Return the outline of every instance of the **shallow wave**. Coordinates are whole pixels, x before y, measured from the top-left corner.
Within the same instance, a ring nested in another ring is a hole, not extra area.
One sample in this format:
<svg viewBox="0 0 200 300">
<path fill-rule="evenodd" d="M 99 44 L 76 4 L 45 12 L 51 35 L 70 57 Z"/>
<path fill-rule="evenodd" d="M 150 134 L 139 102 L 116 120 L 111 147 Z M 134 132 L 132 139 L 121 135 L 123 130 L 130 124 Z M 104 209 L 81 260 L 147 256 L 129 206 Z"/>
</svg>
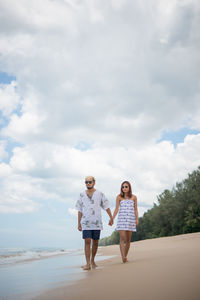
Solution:
<svg viewBox="0 0 200 300">
<path fill-rule="evenodd" d="M 62 255 L 79 254 L 81 250 L 77 249 L 64 249 L 44 248 L 35 248 L 31 249 L 17 248 L 4 248 L 0 249 L 0 265 L 4 265 L 13 264 L 17 263 L 30 261 L 47 258 L 55 256 Z"/>
</svg>

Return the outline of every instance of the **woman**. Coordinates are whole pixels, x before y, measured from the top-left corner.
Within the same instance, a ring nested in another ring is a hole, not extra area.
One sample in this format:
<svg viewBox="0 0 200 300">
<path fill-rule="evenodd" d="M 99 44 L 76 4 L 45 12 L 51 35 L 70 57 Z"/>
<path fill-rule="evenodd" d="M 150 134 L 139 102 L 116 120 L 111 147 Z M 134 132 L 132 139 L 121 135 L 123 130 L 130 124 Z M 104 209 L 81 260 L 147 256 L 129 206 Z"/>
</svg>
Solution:
<svg viewBox="0 0 200 300">
<path fill-rule="evenodd" d="M 120 237 L 120 249 L 123 263 L 127 263 L 127 257 L 130 246 L 131 236 L 132 236 L 132 232 L 136 231 L 136 227 L 138 224 L 138 216 L 137 201 L 137 197 L 133 194 L 132 193 L 131 185 L 128 181 L 124 181 L 121 185 L 121 191 L 119 195 L 117 196 L 116 201 L 116 207 L 113 216 L 113 220 L 114 220 L 119 211 L 118 219 L 117 224 L 117 231 L 119 231 Z"/>
</svg>

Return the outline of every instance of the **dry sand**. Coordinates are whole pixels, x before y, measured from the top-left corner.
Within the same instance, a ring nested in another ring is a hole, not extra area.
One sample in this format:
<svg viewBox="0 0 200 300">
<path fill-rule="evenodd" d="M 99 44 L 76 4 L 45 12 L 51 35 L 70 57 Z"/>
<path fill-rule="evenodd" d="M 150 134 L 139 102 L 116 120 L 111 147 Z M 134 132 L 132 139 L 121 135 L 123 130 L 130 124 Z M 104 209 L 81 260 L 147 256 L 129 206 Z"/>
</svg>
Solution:
<svg viewBox="0 0 200 300">
<path fill-rule="evenodd" d="M 158 300 L 180 300 L 200 300 L 200 233 L 193 233 L 184 235 L 133 242 L 130 249 L 127 264 L 122 264 L 118 245 L 102 247 L 98 251 L 103 255 L 117 255 L 107 260 L 98 262 L 99 268 L 88 271 L 82 271 L 80 268 L 80 272 L 87 272 L 86 278 L 75 282 L 69 286 L 69 285 L 50 290 L 36 298 L 42 300 L 57 300 L 61 299 L 74 300 L 79 299 L 86 300 L 114 300 L 127 300 L 131 299 L 144 300 Z"/>
</svg>

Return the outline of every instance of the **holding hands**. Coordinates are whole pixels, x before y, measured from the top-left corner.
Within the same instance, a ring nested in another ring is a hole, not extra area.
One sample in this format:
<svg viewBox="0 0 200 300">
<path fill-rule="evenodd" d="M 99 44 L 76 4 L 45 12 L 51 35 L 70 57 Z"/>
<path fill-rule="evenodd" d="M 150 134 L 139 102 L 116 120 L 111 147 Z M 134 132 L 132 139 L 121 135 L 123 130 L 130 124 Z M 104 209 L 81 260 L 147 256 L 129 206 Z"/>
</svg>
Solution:
<svg viewBox="0 0 200 300">
<path fill-rule="evenodd" d="M 108 225 L 112 226 L 114 222 L 113 218 L 110 218 Z"/>
</svg>

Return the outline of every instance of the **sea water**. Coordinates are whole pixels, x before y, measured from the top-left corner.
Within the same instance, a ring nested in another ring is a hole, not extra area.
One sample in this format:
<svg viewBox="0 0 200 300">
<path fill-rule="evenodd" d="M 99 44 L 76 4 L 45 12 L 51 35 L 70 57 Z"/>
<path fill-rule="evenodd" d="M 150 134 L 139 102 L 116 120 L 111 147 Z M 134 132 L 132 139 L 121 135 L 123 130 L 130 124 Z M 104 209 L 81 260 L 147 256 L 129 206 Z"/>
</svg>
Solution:
<svg viewBox="0 0 200 300">
<path fill-rule="evenodd" d="M 19 249 L 0 249 L 0 300 L 26 299 L 26 300 L 30 299 L 44 291 L 55 287 L 63 285 L 84 277 L 85 272 L 81 270 L 80 266 L 85 263 L 84 253 L 82 249 L 45 248 Z M 107 257 L 97 256 L 97 260 L 106 258 Z"/>
</svg>

